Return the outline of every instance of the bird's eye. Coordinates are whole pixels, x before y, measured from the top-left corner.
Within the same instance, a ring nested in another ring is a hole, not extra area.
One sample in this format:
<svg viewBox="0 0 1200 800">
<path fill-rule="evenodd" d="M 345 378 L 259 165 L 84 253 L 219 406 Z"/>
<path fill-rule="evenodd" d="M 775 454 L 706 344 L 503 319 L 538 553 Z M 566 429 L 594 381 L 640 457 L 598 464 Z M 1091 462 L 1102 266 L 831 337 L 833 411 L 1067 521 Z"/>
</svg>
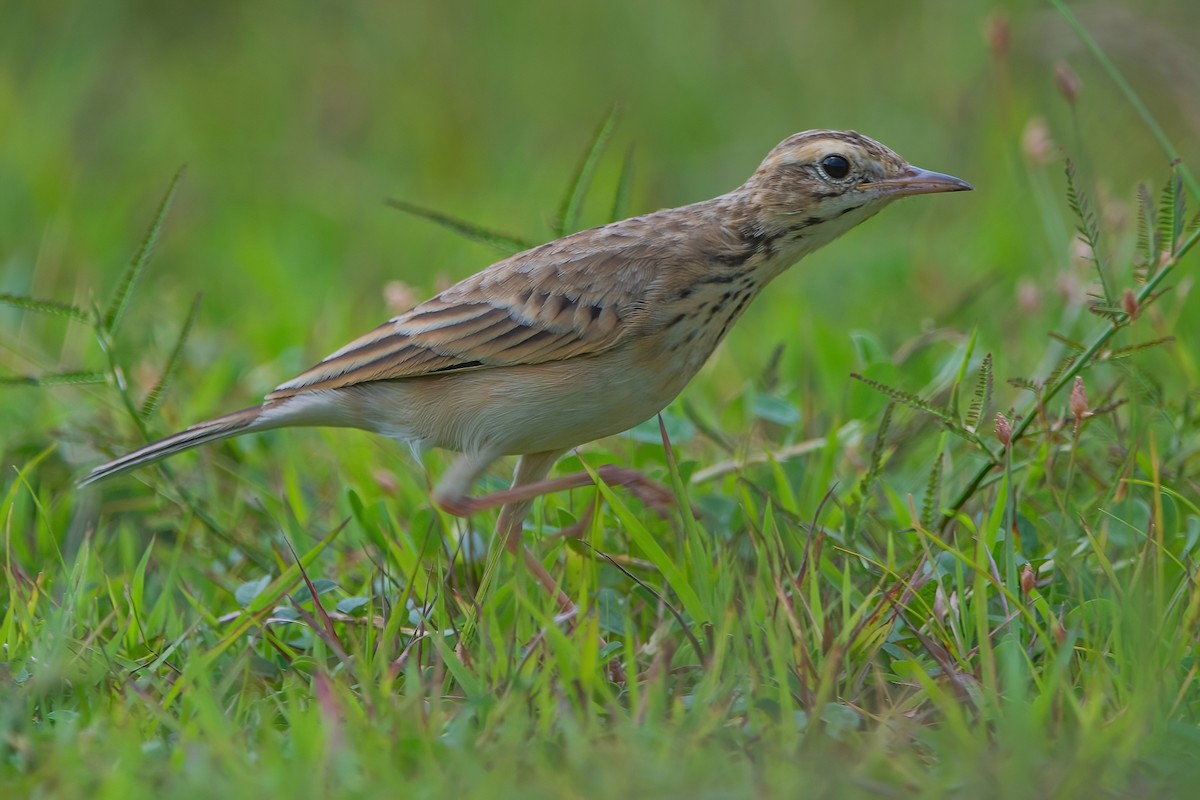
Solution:
<svg viewBox="0 0 1200 800">
<path fill-rule="evenodd" d="M 830 178 L 834 180 L 841 180 L 846 178 L 850 172 L 850 163 L 844 156 L 835 154 L 827 156 L 821 160 L 820 165 L 825 174 Z"/>
</svg>

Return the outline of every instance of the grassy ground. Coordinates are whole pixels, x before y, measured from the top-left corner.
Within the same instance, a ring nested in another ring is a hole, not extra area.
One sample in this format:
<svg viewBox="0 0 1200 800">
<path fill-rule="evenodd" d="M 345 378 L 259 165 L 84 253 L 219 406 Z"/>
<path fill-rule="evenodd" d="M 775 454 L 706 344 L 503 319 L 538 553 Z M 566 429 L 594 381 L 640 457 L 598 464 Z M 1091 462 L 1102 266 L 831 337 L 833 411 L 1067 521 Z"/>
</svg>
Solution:
<svg viewBox="0 0 1200 800">
<path fill-rule="evenodd" d="M 1200 79 L 1194 3 L 1127 3 L 1079 9 L 1096 48 L 1048 5 L 926 0 L 902 4 L 612 2 L 585 8 L 539 4 L 254 3 L 183 9 L 142 2 L 24 4 L 7 12 L 0 39 L 0 571 L 0 790 L 7 796 L 594 796 L 1038 797 L 1188 795 L 1200 772 L 1195 549 L 1200 539 L 1200 314 L 1194 284 Z M 583 609 L 577 626 L 555 619 L 553 605 L 513 560 L 488 552 L 489 515 L 463 523 L 433 511 L 426 492 L 449 458 L 434 452 L 419 466 L 394 444 L 351 431 L 292 431 L 236 440 L 82 493 L 72 480 L 107 456 L 215 413 L 240 407 L 406 303 L 493 261 L 503 245 L 464 238 L 380 202 L 390 196 L 533 241 L 629 213 L 710 197 L 740 183 L 774 142 L 804 127 L 857 127 L 919 164 L 972 180 L 976 193 L 905 201 L 775 282 L 661 422 L 583 448 L 559 469 L 630 464 L 675 490 L 681 510 L 661 518 L 621 491 L 582 489 L 540 501 L 527 537 Z M 1011 448 L 995 432 L 998 412 L 1011 423 Z"/>
</svg>

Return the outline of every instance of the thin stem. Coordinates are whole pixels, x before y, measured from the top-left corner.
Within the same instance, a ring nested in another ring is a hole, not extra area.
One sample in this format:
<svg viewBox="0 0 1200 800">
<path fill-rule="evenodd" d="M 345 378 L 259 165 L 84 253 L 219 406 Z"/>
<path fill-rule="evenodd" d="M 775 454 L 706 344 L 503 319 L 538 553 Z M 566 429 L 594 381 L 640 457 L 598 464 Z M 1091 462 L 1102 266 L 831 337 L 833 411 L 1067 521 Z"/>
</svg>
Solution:
<svg viewBox="0 0 1200 800">
<path fill-rule="evenodd" d="M 1079 375 L 1084 368 L 1091 365 L 1098 354 L 1121 328 L 1129 321 L 1120 317 L 1099 333 L 1069 368 L 1063 371 L 1058 378 L 1039 398 L 1035 398 L 1026 412 L 1021 415 L 1013 430 L 1012 441 L 1014 445 L 1023 437 L 1035 418 L 1038 404 L 1046 405 Z M 1177 249 L 1169 261 L 1151 275 L 1136 297 L 1138 307 L 1143 307 L 1153 301 L 1155 292 L 1168 275 L 1172 273 L 1182 258 L 1200 239 L 1200 229 L 1192 233 Z M 943 530 L 979 488 L 990 472 L 1001 464 L 1001 458 L 992 455 L 980 468 L 960 492 L 941 519 L 938 530 Z"/>
</svg>

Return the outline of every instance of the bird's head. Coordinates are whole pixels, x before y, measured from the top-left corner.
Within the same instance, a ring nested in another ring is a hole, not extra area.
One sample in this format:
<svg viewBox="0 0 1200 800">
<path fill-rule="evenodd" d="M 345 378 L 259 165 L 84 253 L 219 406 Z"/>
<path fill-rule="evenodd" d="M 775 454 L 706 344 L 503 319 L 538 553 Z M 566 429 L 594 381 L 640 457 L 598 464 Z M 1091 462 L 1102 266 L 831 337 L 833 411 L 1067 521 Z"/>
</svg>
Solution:
<svg viewBox="0 0 1200 800">
<path fill-rule="evenodd" d="M 791 136 L 772 149 L 744 187 L 763 218 L 759 222 L 763 229 L 786 230 L 803 230 L 809 246 L 819 246 L 876 213 L 894 199 L 911 195 L 970 190 L 972 185 L 958 178 L 912 166 L 886 146 L 853 131 L 811 130 Z"/>
</svg>

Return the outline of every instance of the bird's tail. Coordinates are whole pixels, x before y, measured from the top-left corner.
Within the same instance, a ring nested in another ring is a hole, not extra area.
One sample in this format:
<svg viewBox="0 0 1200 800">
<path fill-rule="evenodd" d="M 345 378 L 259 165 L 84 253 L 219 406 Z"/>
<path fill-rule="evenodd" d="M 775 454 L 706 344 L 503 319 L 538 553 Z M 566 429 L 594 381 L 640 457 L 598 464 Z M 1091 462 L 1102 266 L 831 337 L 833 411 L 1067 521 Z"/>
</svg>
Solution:
<svg viewBox="0 0 1200 800">
<path fill-rule="evenodd" d="M 276 426 L 269 423 L 263 424 L 261 405 L 235 412 L 194 425 L 180 432 L 158 440 L 95 468 L 77 483 L 81 487 L 159 461 L 182 451 L 204 444 L 252 431 Z"/>
</svg>

